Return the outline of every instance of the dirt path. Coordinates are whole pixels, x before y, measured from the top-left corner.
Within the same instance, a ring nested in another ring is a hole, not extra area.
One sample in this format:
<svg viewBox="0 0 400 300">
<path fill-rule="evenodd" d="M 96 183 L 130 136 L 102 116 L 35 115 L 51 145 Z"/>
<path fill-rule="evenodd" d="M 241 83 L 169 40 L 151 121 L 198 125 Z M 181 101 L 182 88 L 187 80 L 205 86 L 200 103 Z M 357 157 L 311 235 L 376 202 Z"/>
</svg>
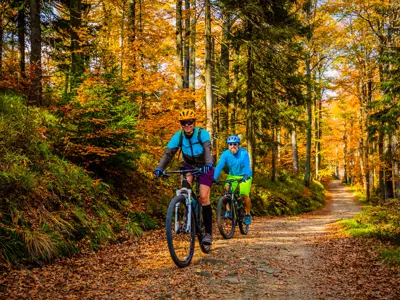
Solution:
<svg viewBox="0 0 400 300">
<path fill-rule="evenodd" d="M 9 299 L 38 299 L 42 298 L 61 299 L 250 299 L 373 299 L 373 286 L 371 297 L 364 293 L 342 292 L 349 279 L 341 286 L 339 280 L 330 276 L 331 260 L 335 253 L 348 253 L 335 251 L 336 241 L 328 247 L 321 247 L 321 240 L 327 233 L 328 225 L 342 218 L 350 217 L 361 210 L 350 194 L 338 181 L 330 182 L 329 188 L 331 199 L 326 207 L 318 212 L 297 217 L 283 218 L 255 218 L 248 236 L 236 234 L 232 240 L 223 240 L 216 231 L 212 254 L 204 255 L 197 246 L 191 266 L 184 269 L 179 269 L 173 265 L 168 253 L 163 230 L 146 234 L 140 241 L 110 246 L 99 252 L 64 261 L 39 269 L 14 271 L 0 279 L 0 296 Z M 395 299 L 397 291 L 386 294 L 386 299 Z M 391 277 L 400 276 L 395 270 Z M 338 266 L 339 272 L 347 273 Z M 375 294 L 377 300 L 382 294 Z M 388 289 L 394 284 L 389 282 Z"/>
</svg>

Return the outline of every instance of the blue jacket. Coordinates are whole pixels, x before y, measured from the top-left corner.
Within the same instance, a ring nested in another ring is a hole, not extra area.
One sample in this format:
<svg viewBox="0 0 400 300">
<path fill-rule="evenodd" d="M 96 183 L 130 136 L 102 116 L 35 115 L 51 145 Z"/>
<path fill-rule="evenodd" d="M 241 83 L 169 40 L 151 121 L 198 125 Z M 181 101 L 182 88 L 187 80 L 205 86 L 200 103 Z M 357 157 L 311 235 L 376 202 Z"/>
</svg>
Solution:
<svg viewBox="0 0 400 300">
<path fill-rule="evenodd" d="M 235 155 L 231 154 L 230 150 L 228 149 L 223 152 L 215 169 L 214 174 L 214 179 L 217 180 L 224 166 L 227 165 L 229 170 L 229 175 L 240 176 L 249 175 L 247 176 L 252 176 L 252 171 L 250 167 L 250 159 L 247 151 L 241 147 L 239 147 L 238 151 Z"/>
<path fill-rule="evenodd" d="M 164 169 L 172 159 L 180 147 L 182 151 L 182 157 L 184 162 L 195 167 L 200 167 L 206 164 L 213 164 L 213 160 L 211 152 L 211 143 L 210 134 L 204 129 L 200 130 L 200 127 L 195 127 L 192 135 L 188 136 L 181 130 L 177 131 L 172 137 L 168 143 L 165 151 L 159 163 L 158 168 Z M 201 134 L 199 136 L 199 129 Z"/>
</svg>

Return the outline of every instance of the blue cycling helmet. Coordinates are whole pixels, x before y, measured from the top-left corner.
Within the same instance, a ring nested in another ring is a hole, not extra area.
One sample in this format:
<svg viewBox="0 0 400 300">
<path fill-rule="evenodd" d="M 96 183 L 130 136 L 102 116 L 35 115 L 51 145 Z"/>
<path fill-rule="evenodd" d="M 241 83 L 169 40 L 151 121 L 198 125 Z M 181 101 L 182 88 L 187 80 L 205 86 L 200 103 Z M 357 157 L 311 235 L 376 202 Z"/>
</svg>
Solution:
<svg viewBox="0 0 400 300">
<path fill-rule="evenodd" d="M 232 135 L 227 138 L 227 143 L 240 143 L 240 138 L 236 135 Z"/>
</svg>

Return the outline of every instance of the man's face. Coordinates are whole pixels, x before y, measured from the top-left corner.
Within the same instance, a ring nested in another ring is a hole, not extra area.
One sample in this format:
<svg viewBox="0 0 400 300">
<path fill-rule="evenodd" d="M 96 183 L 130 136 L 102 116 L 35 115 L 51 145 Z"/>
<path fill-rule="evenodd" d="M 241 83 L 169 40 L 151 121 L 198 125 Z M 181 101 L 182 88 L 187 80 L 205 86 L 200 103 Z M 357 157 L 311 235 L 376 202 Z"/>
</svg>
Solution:
<svg viewBox="0 0 400 300">
<path fill-rule="evenodd" d="M 180 123 L 182 127 L 182 128 L 186 134 L 190 134 L 189 135 L 193 133 L 195 125 L 195 120 L 191 119 L 189 120 L 181 120 Z"/>
<path fill-rule="evenodd" d="M 239 144 L 237 143 L 228 143 L 229 151 L 230 149 L 231 154 L 235 155 L 238 151 Z"/>
</svg>

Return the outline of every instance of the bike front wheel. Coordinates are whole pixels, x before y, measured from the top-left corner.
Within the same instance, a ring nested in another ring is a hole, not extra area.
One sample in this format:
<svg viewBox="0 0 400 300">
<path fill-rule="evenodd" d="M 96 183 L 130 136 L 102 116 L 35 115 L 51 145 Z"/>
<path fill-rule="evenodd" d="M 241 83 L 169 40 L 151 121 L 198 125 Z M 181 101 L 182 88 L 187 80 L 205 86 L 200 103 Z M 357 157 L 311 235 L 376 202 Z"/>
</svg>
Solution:
<svg viewBox="0 0 400 300">
<path fill-rule="evenodd" d="M 177 196 L 171 200 L 168 209 L 166 223 L 166 235 L 169 251 L 172 259 L 177 266 L 182 268 L 188 266 L 192 259 L 194 253 L 195 239 L 196 234 L 195 231 L 195 221 L 192 213 L 190 216 L 192 225 L 188 226 L 188 208 L 186 204 L 186 200 L 184 196 Z"/>
<path fill-rule="evenodd" d="M 234 235 L 235 229 L 235 217 L 234 208 L 232 204 L 232 201 L 230 197 L 224 196 L 219 199 L 217 209 L 217 217 L 218 227 L 221 234 L 225 239 L 229 239 Z"/>
</svg>

